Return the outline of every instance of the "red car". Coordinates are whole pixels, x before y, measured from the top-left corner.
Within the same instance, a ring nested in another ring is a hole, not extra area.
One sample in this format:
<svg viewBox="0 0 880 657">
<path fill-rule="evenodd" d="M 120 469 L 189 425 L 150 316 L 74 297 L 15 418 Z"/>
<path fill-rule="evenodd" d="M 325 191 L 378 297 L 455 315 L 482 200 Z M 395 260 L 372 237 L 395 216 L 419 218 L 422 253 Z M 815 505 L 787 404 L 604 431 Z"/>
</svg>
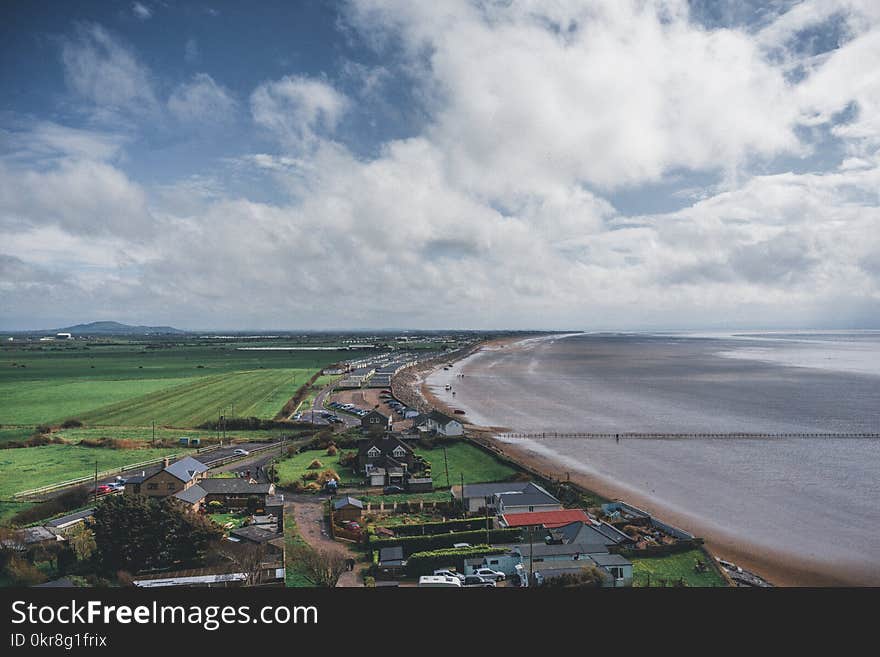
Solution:
<svg viewBox="0 0 880 657">
<path fill-rule="evenodd" d="M 96 490 L 97 494 L 102 495 L 110 493 L 114 491 L 114 489 L 107 485 L 99 485 Z"/>
</svg>

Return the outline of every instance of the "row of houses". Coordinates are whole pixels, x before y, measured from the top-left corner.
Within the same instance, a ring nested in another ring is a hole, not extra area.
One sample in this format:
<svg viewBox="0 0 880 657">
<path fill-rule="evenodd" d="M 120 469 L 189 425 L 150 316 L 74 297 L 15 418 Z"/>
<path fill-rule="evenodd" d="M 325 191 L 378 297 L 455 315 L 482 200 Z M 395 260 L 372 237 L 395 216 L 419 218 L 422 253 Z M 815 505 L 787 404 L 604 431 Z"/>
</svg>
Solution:
<svg viewBox="0 0 880 657">
<path fill-rule="evenodd" d="M 428 414 L 421 414 L 413 418 L 412 431 L 416 434 L 435 434 L 448 437 L 462 436 L 464 432 L 463 424 L 458 420 L 433 409 Z M 392 418 L 374 409 L 361 417 L 361 424 L 362 430 L 373 433 L 389 431 L 392 425 Z"/>
</svg>

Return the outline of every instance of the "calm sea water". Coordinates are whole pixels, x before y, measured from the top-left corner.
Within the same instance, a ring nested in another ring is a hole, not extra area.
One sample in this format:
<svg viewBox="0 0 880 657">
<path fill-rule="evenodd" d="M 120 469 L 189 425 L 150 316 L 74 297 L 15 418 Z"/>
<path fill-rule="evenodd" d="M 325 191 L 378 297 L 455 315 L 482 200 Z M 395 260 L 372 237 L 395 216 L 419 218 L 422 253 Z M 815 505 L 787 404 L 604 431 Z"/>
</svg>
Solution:
<svg viewBox="0 0 880 657">
<path fill-rule="evenodd" d="M 880 432 L 880 332 L 827 333 L 809 332 L 793 334 L 677 335 L 585 335 L 533 340 L 521 346 L 482 352 L 428 380 L 435 393 L 466 411 L 471 422 L 529 432 Z M 874 439 L 814 438 L 711 439 L 545 439 L 531 445 L 554 456 L 563 465 L 607 478 L 728 535 L 831 564 L 850 566 L 880 577 L 880 441 Z M 443 388 L 452 385 L 455 396 Z"/>
</svg>

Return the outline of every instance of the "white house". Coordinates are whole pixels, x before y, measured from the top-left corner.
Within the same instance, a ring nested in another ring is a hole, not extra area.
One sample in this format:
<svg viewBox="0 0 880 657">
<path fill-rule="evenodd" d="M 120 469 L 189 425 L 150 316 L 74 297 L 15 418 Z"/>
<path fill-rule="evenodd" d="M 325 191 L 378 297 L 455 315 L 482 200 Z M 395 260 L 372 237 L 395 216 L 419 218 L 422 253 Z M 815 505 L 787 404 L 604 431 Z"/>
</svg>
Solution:
<svg viewBox="0 0 880 657">
<path fill-rule="evenodd" d="M 459 436 L 463 435 L 463 424 L 457 420 L 435 410 L 416 419 L 415 426 L 422 426 L 441 435 L 448 436 Z"/>
</svg>

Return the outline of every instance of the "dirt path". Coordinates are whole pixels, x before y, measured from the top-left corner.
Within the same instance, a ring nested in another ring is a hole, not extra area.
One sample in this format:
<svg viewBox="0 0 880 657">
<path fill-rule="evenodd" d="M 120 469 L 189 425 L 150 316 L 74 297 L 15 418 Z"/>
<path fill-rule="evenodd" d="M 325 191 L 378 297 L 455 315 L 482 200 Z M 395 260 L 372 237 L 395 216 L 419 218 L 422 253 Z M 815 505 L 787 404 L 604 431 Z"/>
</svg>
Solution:
<svg viewBox="0 0 880 657">
<path fill-rule="evenodd" d="M 288 501 L 286 505 L 293 514 L 300 534 L 305 541 L 313 548 L 330 550 L 342 554 L 346 559 L 351 558 L 357 560 L 359 555 L 342 542 L 336 541 L 331 538 L 328 531 L 327 522 L 324 517 L 324 511 L 326 507 L 326 497 L 310 496 L 287 496 Z M 364 585 L 357 577 L 357 571 L 347 571 L 339 578 L 338 587 L 359 587 Z"/>
</svg>

